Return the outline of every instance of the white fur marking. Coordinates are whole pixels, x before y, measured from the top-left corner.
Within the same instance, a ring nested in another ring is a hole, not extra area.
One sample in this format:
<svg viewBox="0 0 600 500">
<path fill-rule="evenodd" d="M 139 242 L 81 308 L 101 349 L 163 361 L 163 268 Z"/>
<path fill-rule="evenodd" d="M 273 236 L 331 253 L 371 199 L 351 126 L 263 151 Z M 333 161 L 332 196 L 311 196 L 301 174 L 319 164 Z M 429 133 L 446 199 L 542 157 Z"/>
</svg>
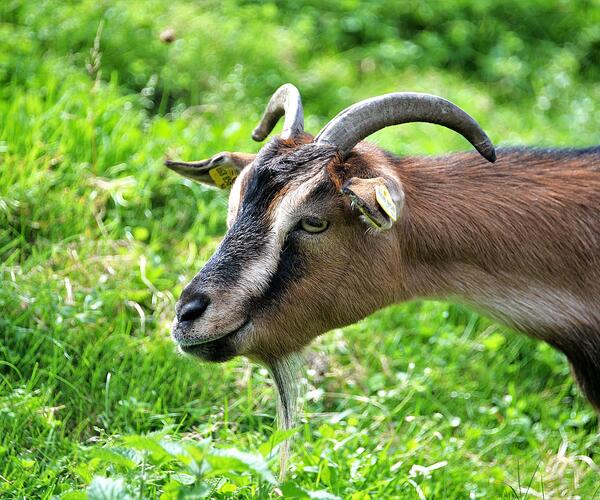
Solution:
<svg viewBox="0 0 600 500">
<path fill-rule="evenodd" d="M 297 188 L 286 194 L 276 209 L 272 223 L 272 228 L 269 232 L 267 244 L 263 255 L 244 270 L 241 275 L 236 287 L 240 296 L 250 295 L 255 296 L 261 295 L 267 287 L 271 278 L 276 271 L 283 244 L 288 233 L 297 222 L 297 211 L 319 180 L 311 179 Z"/>
<path fill-rule="evenodd" d="M 252 162 L 243 168 L 238 176 L 234 182 L 230 192 L 228 203 L 228 208 L 227 223 L 228 229 L 232 225 L 237 215 L 240 203 L 241 203 L 241 193 L 242 179 L 247 176 L 252 167 L 253 163 Z"/>
</svg>

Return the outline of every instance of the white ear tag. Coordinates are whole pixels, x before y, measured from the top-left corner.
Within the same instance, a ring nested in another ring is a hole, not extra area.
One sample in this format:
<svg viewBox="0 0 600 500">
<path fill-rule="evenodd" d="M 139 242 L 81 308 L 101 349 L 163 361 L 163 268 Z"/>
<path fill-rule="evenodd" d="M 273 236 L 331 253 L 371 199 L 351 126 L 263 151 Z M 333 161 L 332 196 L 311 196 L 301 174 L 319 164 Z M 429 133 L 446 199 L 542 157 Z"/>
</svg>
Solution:
<svg viewBox="0 0 600 500">
<path fill-rule="evenodd" d="M 397 211 L 396 206 L 392 199 L 389 191 L 384 184 L 378 184 L 375 189 L 376 199 L 378 203 L 382 209 L 390 218 L 395 223 L 397 219 Z"/>
<path fill-rule="evenodd" d="M 224 189 L 232 186 L 239 172 L 234 168 L 222 166 L 218 166 L 209 170 L 208 173 L 211 178 L 217 187 Z"/>
</svg>

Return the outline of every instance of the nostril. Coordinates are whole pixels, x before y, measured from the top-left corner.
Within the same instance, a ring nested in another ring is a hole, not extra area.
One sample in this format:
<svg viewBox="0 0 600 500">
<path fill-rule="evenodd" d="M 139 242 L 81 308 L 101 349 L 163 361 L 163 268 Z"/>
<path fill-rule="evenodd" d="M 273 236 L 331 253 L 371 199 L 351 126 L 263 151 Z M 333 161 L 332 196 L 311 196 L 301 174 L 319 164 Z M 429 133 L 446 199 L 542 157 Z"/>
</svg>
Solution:
<svg viewBox="0 0 600 500">
<path fill-rule="evenodd" d="M 197 319 L 203 314 L 210 302 L 208 298 L 204 295 L 198 295 L 188 302 L 183 305 L 180 310 L 178 316 L 179 321 L 182 322 L 192 321 Z"/>
</svg>

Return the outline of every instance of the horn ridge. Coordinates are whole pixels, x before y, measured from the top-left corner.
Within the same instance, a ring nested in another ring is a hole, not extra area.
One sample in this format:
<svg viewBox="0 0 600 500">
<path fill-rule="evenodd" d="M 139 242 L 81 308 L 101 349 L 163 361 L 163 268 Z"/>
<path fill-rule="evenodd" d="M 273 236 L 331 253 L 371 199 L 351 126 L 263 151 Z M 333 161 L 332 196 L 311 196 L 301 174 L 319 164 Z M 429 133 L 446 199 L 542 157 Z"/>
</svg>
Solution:
<svg viewBox="0 0 600 500">
<path fill-rule="evenodd" d="M 453 130 L 462 135 L 490 162 L 494 162 L 496 158 L 494 146 L 488 136 L 474 119 L 462 109 L 446 99 L 430 94 L 406 92 L 386 94 L 361 101 L 343 110 L 326 125 L 315 138 L 315 142 L 328 143 L 337 147 L 343 157 L 347 156 L 356 144 L 378 130 L 394 125 L 415 122 L 426 122 L 440 125 Z"/>
<path fill-rule="evenodd" d="M 281 135 L 282 139 L 288 139 L 304 132 L 304 121 L 303 108 L 300 94 L 297 88 L 290 82 L 279 87 L 272 96 L 269 101 L 262 117 L 259 123 L 252 133 L 252 138 L 256 141 L 261 141 L 265 139 L 273 129 L 281 117 L 285 116 L 283 128 Z"/>
</svg>

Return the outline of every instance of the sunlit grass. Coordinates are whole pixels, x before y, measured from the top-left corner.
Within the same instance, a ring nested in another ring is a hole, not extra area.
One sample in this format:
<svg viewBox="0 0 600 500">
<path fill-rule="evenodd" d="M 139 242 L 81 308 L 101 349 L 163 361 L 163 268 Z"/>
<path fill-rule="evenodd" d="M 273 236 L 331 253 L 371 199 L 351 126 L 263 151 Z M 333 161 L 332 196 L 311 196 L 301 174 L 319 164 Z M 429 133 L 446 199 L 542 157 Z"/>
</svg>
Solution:
<svg viewBox="0 0 600 500">
<path fill-rule="evenodd" d="M 72 22 L 86 27 L 72 55 L 58 43 L 46 52 L 32 42 L 25 26 L 3 24 L 19 41 L 19 52 L 0 54 L 17 69 L 0 92 L 0 496 L 75 498 L 91 484 L 90 494 L 112 488 L 116 498 L 125 495 L 173 498 L 184 488 L 199 495 L 233 498 L 277 496 L 277 489 L 300 498 L 316 490 L 355 500 L 391 497 L 474 498 L 577 495 L 588 499 L 599 492 L 597 419 L 573 384 L 565 359 L 547 346 L 510 332 L 460 307 L 430 301 L 391 307 L 349 328 L 328 333 L 308 352 L 307 393 L 303 421 L 295 435 L 288 483 L 276 486 L 276 461 L 272 452 L 275 408 L 273 391 L 266 370 L 240 359 L 224 365 L 202 365 L 177 354 L 169 338 L 169 327 L 180 290 L 212 253 L 225 229 L 226 196 L 176 177 L 161 166 L 165 154 L 198 159 L 222 150 L 257 151 L 249 136 L 267 95 L 282 81 L 260 71 L 283 60 L 287 78 L 307 87 L 307 127 L 315 133 L 329 116 L 354 100 L 393 90 L 429 91 L 451 98 L 479 119 L 496 143 L 588 146 L 598 141 L 600 86 L 578 80 L 577 70 L 558 54 L 532 83 L 536 96 L 507 101 L 505 93 L 460 74 L 427 68 L 378 66 L 359 74 L 351 61 L 330 55 L 315 56 L 312 73 L 286 64 L 294 49 L 303 58 L 307 47 L 275 49 L 259 64 L 246 36 L 236 46 L 235 23 L 225 29 L 232 48 L 246 49 L 247 63 L 230 73 L 220 95 L 216 83 L 206 99 L 194 93 L 194 72 L 169 80 L 169 67 L 159 77 L 173 84 L 172 97 L 152 100 L 153 86 L 144 81 L 140 93 L 134 85 L 148 67 L 143 47 L 116 54 L 133 25 L 138 41 L 162 28 L 169 18 L 125 8 L 124 18 L 105 27 L 103 79 L 84 68 L 99 21 L 90 2 Z M 379 132 L 372 140 L 399 154 L 436 154 L 468 147 L 460 137 L 429 125 L 412 125 Z M 176 62 L 193 64 L 195 54 L 183 46 Z M 66 6 L 58 18 L 66 24 L 72 11 Z M 185 19 L 189 8 L 181 4 L 175 18 Z M 268 31 L 279 31 L 266 9 Z M 207 12 L 204 18 L 217 25 L 218 16 Z M 39 27 L 51 23 L 36 17 Z"/>
</svg>

